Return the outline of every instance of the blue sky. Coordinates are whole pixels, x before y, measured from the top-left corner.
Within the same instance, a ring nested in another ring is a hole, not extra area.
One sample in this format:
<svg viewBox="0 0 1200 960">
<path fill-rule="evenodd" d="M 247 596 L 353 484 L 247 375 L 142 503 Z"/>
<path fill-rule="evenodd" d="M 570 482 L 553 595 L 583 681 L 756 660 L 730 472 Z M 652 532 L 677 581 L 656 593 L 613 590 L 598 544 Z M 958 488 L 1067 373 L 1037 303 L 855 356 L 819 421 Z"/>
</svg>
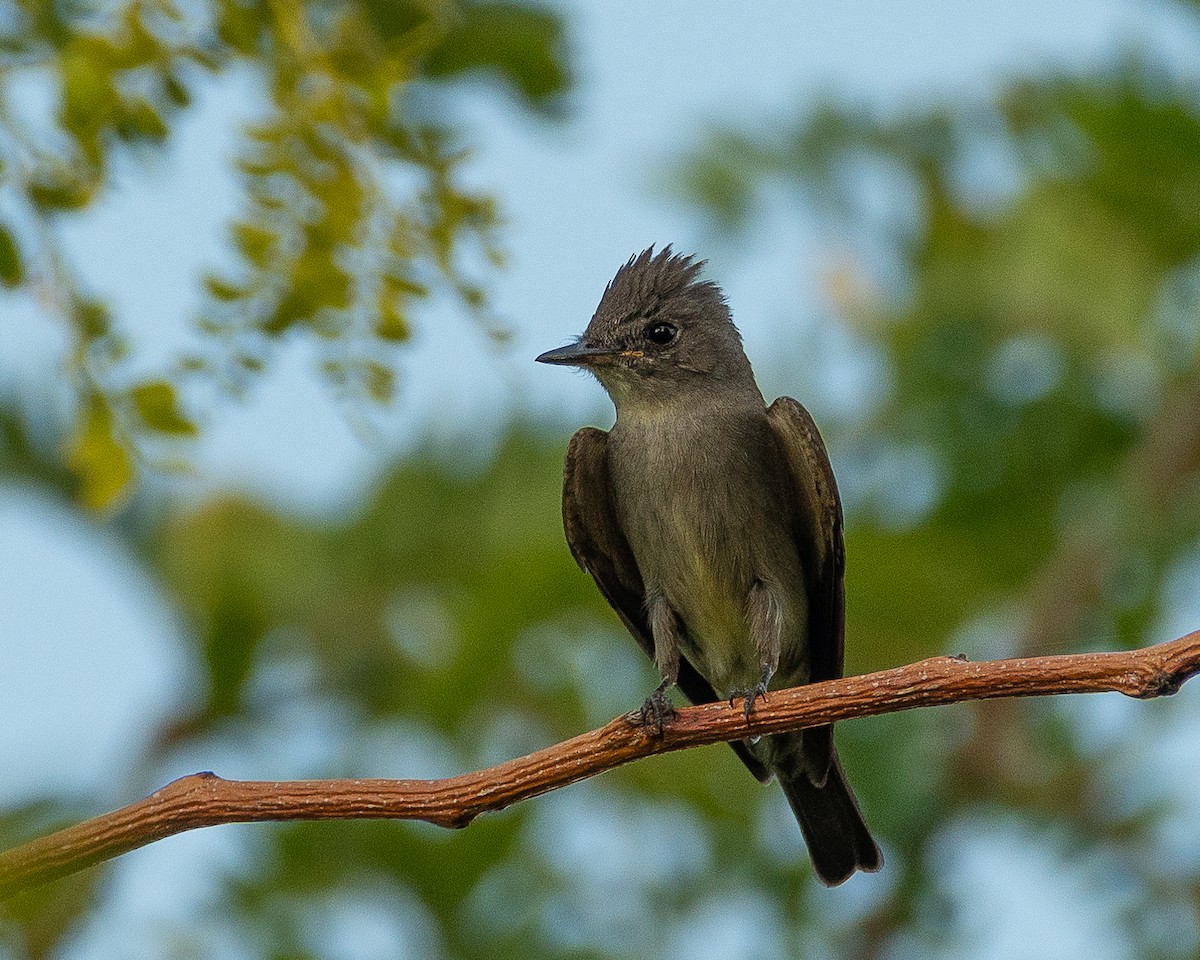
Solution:
<svg viewBox="0 0 1200 960">
<path fill-rule="evenodd" d="M 512 262 L 495 284 L 496 304 L 517 331 L 512 348 L 498 353 L 466 320 L 434 308 L 404 359 L 399 410 L 377 423 L 379 437 L 366 443 L 312 379 L 312 358 L 302 349 L 284 348 L 270 377 L 241 404 L 223 408 L 196 453 L 197 477 L 178 490 L 188 497 L 216 487 L 239 486 L 306 512 L 324 512 L 353 502 L 389 451 L 422 442 L 451 447 L 493 436 L 519 410 L 567 429 L 612 417 L 599 386 L 582 375 L 533 365 L 532 356 L 582 330 L 615 267 L 651 242 L 669 242 L 710 259 L 710 272 L 725 288 L 767 392 L 806 393 L 803 377 L 772 362 L 778 346 L 822 316 L 823 275 L 831 264 L 828 242 L 811 222 L 767 213 L 735 253 L 691 214 L 664 201 L 660 164 L 714 120 L 749 121 L 834 92 L 893 110 L 947 96 L 978 95 L 1013 72 L 1092 63 L 1131 46 L 1149 46 L 1195 73 L 1196 32 L 1168 7 L 1129 0 L 900 3 L 896 0 L 727 3 L 581 0 L 567 6 L 578 76 L 574 119 L 562 128 L 525 120 L 505 97 L 464 90 L 462 100 L 477 141 L 469 179 L 499 196 L 509 222 L 505 238 Z M 188 696 L 189 678 L 168 607 L 102 526 L 87 524 L 26 489 L 0 485 L 0 770 L 0 804 L 20 801 L 48 785 L 101 796 L 104 769 L 132 761 L 141 732 L 175 699 Z M 228 169 L 240 122 L 249 115 L 250 78 L 234 75 L 211 85 L 162 158 L 121 171 L 117 188 L 90 216 L 66 229 L 71 255 L 131 329 L 155 330 L 138 361 L 151 366 L 185 341 L 200 270 L 224 257 L 225 223 L 237 210 L 237 191 Z M 0 299 L 0 389 L 38 398 L 53 390 L 63 338 L 34 304 Z M 179 911 L 157 882 L 172 858 L 158 850 L 129 859 L 120 880 L 134 897 L 124 910 Z M 179 838 L 197 858 L 222 862 L 225 840 Z M 987 862 L 966 851 L 963 870 L 986 887 Z M 847 364 L 839 386 L 852 401 L 858 373 Z M 82 944 L 79 956 L 103 955 L 101 931 L 91 953 Z M 1110 943 L 1101 956 L 1125 955 Z"/>
</svg>

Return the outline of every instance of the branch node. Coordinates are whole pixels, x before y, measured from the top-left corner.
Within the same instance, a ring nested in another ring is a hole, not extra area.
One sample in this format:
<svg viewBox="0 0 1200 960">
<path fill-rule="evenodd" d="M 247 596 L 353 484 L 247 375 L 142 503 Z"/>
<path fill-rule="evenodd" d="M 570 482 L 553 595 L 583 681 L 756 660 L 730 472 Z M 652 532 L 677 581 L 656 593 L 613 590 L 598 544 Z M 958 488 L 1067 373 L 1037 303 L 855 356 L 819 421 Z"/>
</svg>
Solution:
<svg viewBox="0 0 1200 960">
<path fill-rule="evenodd" d="M 1191 672 L 1176 672 L 1160 668 L 1156 668 L 1130 695 L 1137 699 L 1152 699 L 1176 694 L 1191 675 Z"/>
</svg>

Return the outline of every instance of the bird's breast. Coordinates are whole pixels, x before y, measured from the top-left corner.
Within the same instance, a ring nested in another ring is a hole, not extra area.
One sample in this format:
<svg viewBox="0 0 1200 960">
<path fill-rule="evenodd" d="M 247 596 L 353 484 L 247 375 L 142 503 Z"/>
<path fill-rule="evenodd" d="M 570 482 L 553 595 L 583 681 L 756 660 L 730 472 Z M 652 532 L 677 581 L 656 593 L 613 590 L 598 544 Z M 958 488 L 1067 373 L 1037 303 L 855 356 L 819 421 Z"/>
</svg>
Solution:
<svg viewBox="0 0 1200 960">
<path fill-rule="evenodd" d="M 610 461 L 618 514 L 649 593 L 664 596 L 685 624 L 684 653 L 717 688 L 742 685 L 744 673 L 757 679 L 758 664 L 749 635 L 746 606 L 754 580 L 764 578 L 794 586 L 796 594 L 802 592 L 794 546 L 785 528 L 786 508 L 775 472 L 778 467 L 768 440 L 766 420 L 713 429 L 711 424 L 636 424 L 622 431 L 614 428 Z"/>
</svg>

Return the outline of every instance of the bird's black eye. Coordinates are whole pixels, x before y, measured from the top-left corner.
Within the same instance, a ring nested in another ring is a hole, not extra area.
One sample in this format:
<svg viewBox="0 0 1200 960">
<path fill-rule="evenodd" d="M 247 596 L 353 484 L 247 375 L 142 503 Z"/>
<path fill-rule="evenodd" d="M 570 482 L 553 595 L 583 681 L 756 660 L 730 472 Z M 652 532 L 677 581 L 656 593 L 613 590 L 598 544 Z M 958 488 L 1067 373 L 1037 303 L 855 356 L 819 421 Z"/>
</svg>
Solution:
<svg viewBox="0 0 1200 960">
<path fill-rule="evenodd" d="M 671 342 L 677 336 L 677 329 L 671 324 L 663 322 L 656 322 L 647 327 L 645 331 L 645 336 L 652 342 L 659 345 L 665 345 Z"/>
</svg>

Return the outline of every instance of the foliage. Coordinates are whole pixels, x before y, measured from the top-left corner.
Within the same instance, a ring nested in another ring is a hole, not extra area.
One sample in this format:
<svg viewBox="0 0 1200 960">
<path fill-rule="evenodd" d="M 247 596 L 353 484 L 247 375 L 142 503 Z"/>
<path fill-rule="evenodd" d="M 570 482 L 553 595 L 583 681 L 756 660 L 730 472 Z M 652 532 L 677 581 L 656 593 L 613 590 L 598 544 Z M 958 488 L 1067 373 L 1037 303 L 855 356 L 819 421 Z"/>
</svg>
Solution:
<svg viewBox="0 0 1200 960">
<path fill-rule="evenodd" d="M 690 199 L 730 233 L 782 195 L 798 218 L 819 211 L 830 245 L 847 248 L 849 266 L 831 278 L 832 313 L 883 373 L 862 419 L 821 416 L 848 504 L 849 669 L 859 672 L 946 651 L 987 657 L 1159 640 L 1174 583 L 1200 538 L 1200 300 L 1200 97 L 1135 58 L 1089 74 L 1030 77 L 1002 88 L 991 103 L 959 103 L 887 117 L 843 103 L 717 132 L 680 166 Z M 201 953 L 230 940 L 247 957 L 334 956 L 338 930 L 355 945 L 382 922 L 403 929 L 415 955 L 457 957 L 698 955 L 747 930 L 755 956 L 969 956 L 989 906 L 950 883 L 972 843 L 984 843 L 1016 887 L 1031 847 L 1052 863 L 1054 893 L 1072 889 L 1096 908 L 1062 915 L 1063 926 L 1087 926 L 1118 955 L 1183 958 L 1197 952 L 1200 872 L 1163 827 L 1172 793 L 1146 770 L 1148 747 L 1189 704 L 1143 705 L 1127 731 L 1089 725 L 1086 708 L 1046 702 L 947 708 L 843 724 L 838 734 L 846 764 L 889 861 L 884 873 L 833 894 L 816 888 L 778 790 L 759 788 L 724 748 L 658 758 L 477 822 L 457 835 L 413 824 L 361 823 L 256 827 L 190 922 L 162 932 L 162 952 Z M 653 674 L 565 549 L 557 513 L 563 441 L 518 425 L 485 471 L 466 479 L 423 455 L 396 464 L 349 519 L 310 522 L 230 494 L 158 511 L 137 500 L 118 529 L 185 621 L 201 692 L 161 730 L 136 787 L 235 746 L 257 776 L 437 775 L 501 760 L 602 722 L 641 701 Z M 238 57 L 259 66 L 274 104 L 242 156 L 248 212 L 235 231 L 242 272 L 209 278 L 214 351 L 253 369 L 259 344 L 287 334 L 404 341 L 411 303 L 432 282 L 460 284 L 453 254 L 464 232 L 478 239 L 493 214 L 456 190 L 443 128 L 389 133 L 390 111 L 364 92 L 396 86 L 425 98 L 435 80 L 471 69 L 496 70 L 528 103 L 546 107 L 565 82 L 549 19 L 525 6 L 473 6 L 452 22 L 436 6 L 226 4 L 202 41 L 173 38 L 165 62 L 219 70 Z M 91 373 L 68 459 L 11 411 L 0 413 L 0 473 L 69 497 L 75 473 L 91 475 L 91 502 L 107 502 L 125 488 L 124 423 L 172 436 L 191 430 L 172 375 L 121 388 Z M 28 894 L 0 912 L 0 937 L 14 956 L 54 956 L 112 902 L 112 867 Z M 68 128 L 96 177 L 27 194 L 42 219 L 98 185 L 111 144 L 151 136 L 113 67 L 100 69 L 94 119 Z M 0 841 L 25 837 L 80 816 L 80 799 L 52 797 L 0 817 Z M 83 23 L 39 6 L 27 14 L 39 54 L 63 70 Z M 429 194 L 380 207 L 379 180 L 360 178 L 360 149 L 377 161 L 421 170 Z M 113 339 L 104 311 L 81 294 L 74 306 L 87 371 Z M 2 282 L 32 284 L 26 234 L 14 226 L 0 243 Z M 281 171 L 292 189 L 333 190 L 345 205 L 318 202 L 312 220 L 277 195 Z M 296 769 L 280 746 L 307 731 L 320 745 Z M 495 17 L 511 25 L 511 42 L 488 44 Z M 356 135 L 327 139 L 325 124 L 345 122 Z"/>
<path fill-rule="evenodd" d="M 27 0 L 4 5 L 0 18 L 0 168 L 8 182 L 8 203 L 0 217 L 0 286 L 34 290 L 63 314 L 76 340 L 70 369 L 82 402 L 71 456 L 84 503 L 103 509 L 128 494 L 139 458 L 196 433 L 196 380 L 236 392 L 269 365 L 272 345 L 287 335 L 311 338 L 325 355 L 321 370 L 330 386 L 351 399 L 387 403 L 394 393 L 391 349 L 410 338 L 414 304 L 440 288 L 454 292 L 495 336 L 501 333 L 476 274 L 501 260 L 494 199 L 461 186 L 465 136 L 452 101 L 438 90 L 467 75 L 486 75 L 512 92 L 526 109 L 553 117 L 568 85 L 557 18 L 540 8 L 512 2 L 431 0 L 216 0 L 211 4 L 134 0 L 102 5 Z M 246 130 L 238 163 L 246 206 L 229 231 L 239 264 L 206 276 L 207 303 L 196 323 L 205 336 L 200 349 L 150 377 L 132 372 L 128 355 L 139 339 L 87 291 L 59 241 L 60 221 L 86 213 L 109 189 L 118 157 L 161 147 L 212 75 L 238 71 L 261 89 L 266 108 Z M 19 102 L 31 79 L 58 89 L 52 116 L 37 116 Z"/>
</svg>

